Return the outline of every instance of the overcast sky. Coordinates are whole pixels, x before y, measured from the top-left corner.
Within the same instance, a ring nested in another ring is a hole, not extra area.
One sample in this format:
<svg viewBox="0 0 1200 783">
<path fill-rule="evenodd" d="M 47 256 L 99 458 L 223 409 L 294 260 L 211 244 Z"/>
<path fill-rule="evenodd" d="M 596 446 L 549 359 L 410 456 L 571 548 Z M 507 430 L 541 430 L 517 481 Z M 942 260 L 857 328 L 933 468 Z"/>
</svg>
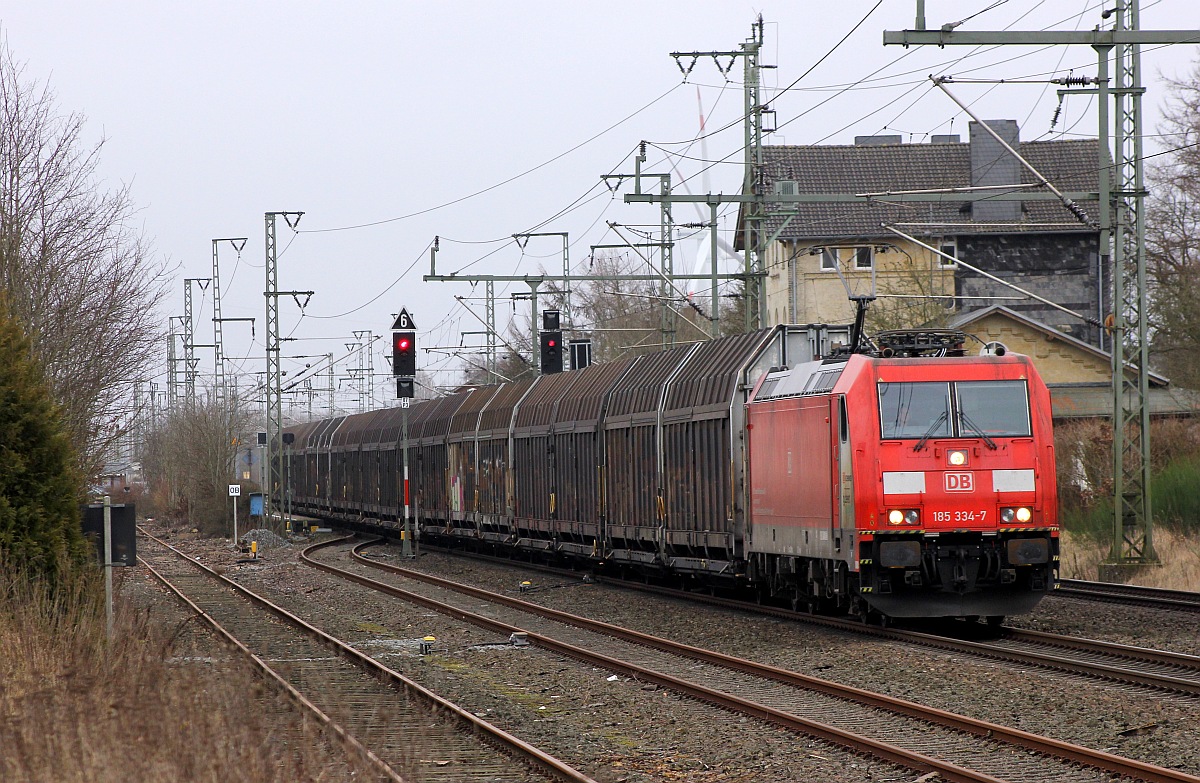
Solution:
<svg viewBox="0 0 1200 783">
<path fill-rule="evenodd" d="M 521 275 L 562 269 L 560 239 L 536 239 L 522 251 L 510 237 L 521 232 L 568 232 L 574 271 L 586 271 L 591 245 L 623 241 L 605 225 L 658 226 L 657 206 L 624 204 L 599 183 L 603 174 L 631 172 L 638 142 L 650 141 L 648 172 L 674 171 L 692 192 L 737 192 L 741 178 L 741 64 L 724 77 L 712 60 L 699 60 L 686 80 L 669 52 L 737 50 L 760 12 L 766 23 L 766 90 L 779 129 L 768 143 L 852 143 L 854 136 L 893 132 L 918 143 L 935 133 L 966 133 L 968 118 L 926 79 L 931 72 L 985 80 L 1095 74 L 1095 54 L 1089 47 L 917 48 L 883 47 L 882 32 L 913 27 L 915 0 L 747 3 L 736 0 L 557 2 L 133 2 L 36 1 L 9 3 L 0 16 L 0 32 L 28 79 L 50 83 L 62 112 L 82 112 L 92 141 L 104 137 L 102 173 L 110 189 L 130 182 L 144 232 L 177 270 L 168 316 L 183 314 L 183 278 L 210 278 L 213 237 L 248 236 L 241 258 L 227 244 L 220 249 L 223 317 L 257 319 L 254 342 L 246 324 L 225 324 L 225 351 L 247 374 L 264 370 L 264 211 L 304 210 L 298 234 L 279 223 L 279 289 L 316 292 L 303 311 L 287 298 L 280 305 L 285 355 L 344 353 L 355 331 L 389 332 L 393 313 L 406 306 L 421 329 L 422 364 L 442 386 L 457 382 L 463 359 L 444 349 L 480 343 L 480 324 L 466 308 L 483 316 L 482 285 L 424 282 L 433 236 L 442 236 L 437 273 Z M 1068 98 L 1052 135 L 1049 126 L 1058 100 L 1054 86 L 959 84 L 951 89 L 984 117 L 1017 119 L 1023 139 L 1095 136 L 1095 104 L 1081 95 Z M 1113 0 L 927 0 L 928 27 L 966 19 L 960 30 L 1092 29 Z M 1166 96 L 1162 78 L 1187 76 L 1197 59 L 1196 45 L 1144 48 L 1147 132 L 1152 134 Z M 1142 29 L 1200 29 L 1200 5 L 1193 0 L 1142 0 Z M 196 343 L 211 343 L 211 294 L 195 288 Z M 500 328 L 528 305 L 509 300 L 529 286 L 496 285 Z M 681 249 L 677 269 L 691 269 L 697 253 L 695 239 Z M 375 353 L 375 371 L 388 373 L 386 336 Z M 381 374 L 376 403 L 392 403 L 391 385 Z M 709 131 L 730 128 L 694 144 L 703 111 Z M 290 374 L 315 360 L 302 357 L 283 360 Z M 211 373 L 212 351 L 198 350 L 202 373 Z M 676 209 L 677 221 L 700 219 L 684 204 Z M 723 229 L 732 230 L 737 208 L 724 209 Z M 700 159 L 727 161 L 702 176 Z"/>
</svg>

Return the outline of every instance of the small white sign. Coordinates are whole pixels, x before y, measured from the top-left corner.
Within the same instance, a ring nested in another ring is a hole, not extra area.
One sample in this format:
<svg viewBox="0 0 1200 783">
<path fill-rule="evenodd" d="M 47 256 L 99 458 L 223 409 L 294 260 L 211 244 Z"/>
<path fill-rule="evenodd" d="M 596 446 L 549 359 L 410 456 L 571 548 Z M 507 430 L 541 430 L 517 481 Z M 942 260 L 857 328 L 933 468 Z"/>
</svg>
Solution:
<svg viewBox="0 0 1200 783">
<path fill-rule="evenodd" d="M 410 398 L 400 398 L 399 402 L 402 409 L 406 409 L 410 407 Z"/>
<path fill-rule="evenodd" d="M 232 484 L 228 486 L 228 492 L 229 496 L 233 497 L 240 496 L 241 492 L 241 486 L 238 484 Z"/>
</svg>

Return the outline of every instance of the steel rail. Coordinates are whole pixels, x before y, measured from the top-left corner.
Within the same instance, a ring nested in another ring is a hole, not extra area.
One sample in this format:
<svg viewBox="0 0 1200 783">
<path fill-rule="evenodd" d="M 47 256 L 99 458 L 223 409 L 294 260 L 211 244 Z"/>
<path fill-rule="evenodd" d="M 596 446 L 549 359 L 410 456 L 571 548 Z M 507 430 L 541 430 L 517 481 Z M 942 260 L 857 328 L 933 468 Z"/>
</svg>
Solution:
<svg viewBox="0 0 1200 783">
<path fill-rule="evenodd" d="M 1001 629 L 1002 639 L 1097 654 L 1146 663 L 1171 666 L 1194 671 L 1197 677 L 1190 679 L 1153 672 L 1136 671 L 1124 666 L 1091 662 L 1052 653 L 1008 648 L 996 642 L 970 640 L 900 628 L 872 626 L 838 617 L 828 617 L 659 586 L 635 584 L 623 580 L 600 576 L 595 580 L 610 586 L 681 599 L 743 612 L 747 611 L 861 635 L 866 635 L 1002 661 L 1025 664 L 1114 683 L 1126 684 L 1190 696 L 1200 696 L 1200 656 L 1196 656 L 1008 627 Z M 574 572 L 475 553 L 461 555 L 519 568 L 538 570 L 564 576 L 578 576 Z"/>
<path fill-rule="evenodd" d="M 1200 782 L 1200 778 L 1173 770 L 891 697 L 615 626 L 363 557 L 360 551 L 378 541 L 369 541 L 355 547 L 352 554 L 359 563 L 443 588 L 665 652 L 900 714 L 976 736 L 995 740 L 1131 778 L 1159 783 Z M 311 554 L 341 541 L 316 544 L 300 554 L 305 563 L 368 587 L 409 600 L 464 621 L 504 633 L 525 633 L 530 641 L 552 651 L 659 684 L 727 708 L 737 710 L 804 733 L 841 744 L 925 772 L 936 771 L 951 780 L 987 780 L 991 777 L 888 744 L 815 722 L 685 680 L 594 653 L 521 628 L 425 597 L 313 559 Z"/>
<path fill-rule="evenodd" d="M 1133 660 L 1192 669 L 1200 676 L 1200 656 L 1169 651 L 1088 639 L 1080 637 L 1069 637 L 1051 633 L 1019 628 L 1003 628 L 1004 637 L 1044 644 L 1050 646 L 1123 657 Z"/>
<path fill-rule="evenodd" d="M 810 736 L 921 772 L 936 772 L 947 780 L 959 783 L 1004 783 L 998 779 L 889 744 L 823 724 L 695 683 L 575 646 L 532 631 L 462 609 L 313 559 L 310 554 L 342 541 L 328 541 L 312 545 L 301 553 L 301 560 L 311 566 L 364 586 L 434 610 L 458 620 L 503 634 L 523 633 L 529 642 L 552 652 L 671 689 L 679 693 Z M 491 601 L 498 597 L 494 594 L 480 591 Z M 428 583 L 437 584 L 435 576 Z M 397 569 L 407 577 L 409 572 Z"/>
<path fill-rule="evenodd" d="M 167 543 L 142 531 L 149 537 L 205 573 L 272 613 L 290 623 L 363 668 L 402 689 L 404 693 L 414 695 L 430 704 L 438 711 L 449 714 L 467 727 L 468 731 L 487 739 L 526 762 L 543 774 L 566 783 L 598 783 L 594 779 L 580 772 L 564 762 L 466 710 L 336 638 L 234 581 L 216 572 Z M 207 614 L 199 610 L 207 618 L 212 621 Z"/>
<path fill-rule="evenodd" d="M 1154 588 L 1134 585 L 1063 579 L 1056 594 L 1062 596 L 1087 600 L 1105 601 L 1193 612 L 1200 612 L 1200 593 L 1188 591 Z"/>
<path fill-rule="evenodd" d="M 387 778 L 395 783 L 408 783 L 406 779 L 348 732 L 330 716 L 308 698 L 208 613 L 194 602 L 164 575 L 143 558 L 138 556 L 139 562 L 172 593 L 215 631 L 225 641 L 245 656 L 265 678 L 284 692 L 318 721 L 324 729 L 336 735 L 337 739 L 345 743 Z M 144 535 L 156 541 L 162 542 L 143 531 Z"/>
</svg>

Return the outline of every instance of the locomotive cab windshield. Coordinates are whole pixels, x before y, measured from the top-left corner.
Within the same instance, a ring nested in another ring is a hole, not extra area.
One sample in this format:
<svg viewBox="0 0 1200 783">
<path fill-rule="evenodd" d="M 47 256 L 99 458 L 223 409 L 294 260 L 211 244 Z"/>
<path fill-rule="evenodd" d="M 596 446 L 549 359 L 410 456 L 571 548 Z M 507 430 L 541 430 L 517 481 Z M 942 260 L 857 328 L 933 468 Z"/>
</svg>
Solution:
<svg viewBox="0 0 1200 783">
<path fill-rule="evenodd" d="M 995 448 L 994 437 L 1030 437 L 1031 429 L 1028 389 L 1024 380 L 996 380 L 990 381 L 917 382 L 880 382 L 878 386 L 881 434 L 884 440 L 917 439 L 915 450 L 920 450 L 930 438 L 983 438 L 990 448 Z"/>
</svg>

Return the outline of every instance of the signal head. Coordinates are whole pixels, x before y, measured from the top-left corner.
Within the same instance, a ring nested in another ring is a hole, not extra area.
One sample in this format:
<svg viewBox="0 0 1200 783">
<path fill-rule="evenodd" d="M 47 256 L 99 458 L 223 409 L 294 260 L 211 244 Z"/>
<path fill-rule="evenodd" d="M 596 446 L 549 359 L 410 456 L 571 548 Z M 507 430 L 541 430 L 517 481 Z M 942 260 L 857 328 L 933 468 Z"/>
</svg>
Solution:
<svg viewBox="0 0 1200 783">
<path fill-rule="evenodd" d="M 415 332 L 393 332 L 393 375 L 398 376 L 415 376 L 416 372 L 416 336 Z"/>
</svg>

